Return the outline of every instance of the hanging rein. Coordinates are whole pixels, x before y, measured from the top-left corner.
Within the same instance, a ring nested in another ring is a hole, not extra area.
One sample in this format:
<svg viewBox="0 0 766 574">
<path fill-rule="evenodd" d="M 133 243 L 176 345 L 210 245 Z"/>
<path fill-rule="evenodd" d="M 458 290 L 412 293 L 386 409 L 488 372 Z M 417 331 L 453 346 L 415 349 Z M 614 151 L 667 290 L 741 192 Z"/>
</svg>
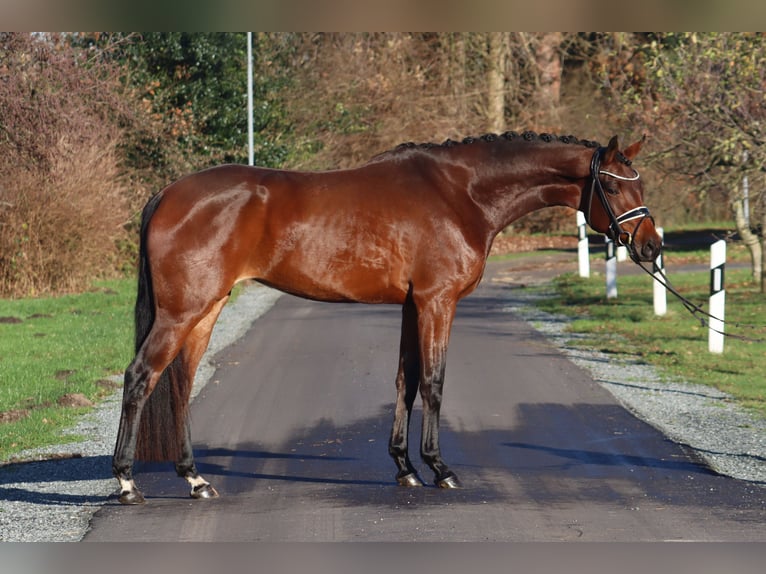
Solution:
<svg viewBox="0 0 766 574">
<path fill-rule="evenodd" d="M 671 284 L 663 269 L 657 268 L 655 272 L 649 271 L 640 261 L 632 244 L 633 236 L 645 219 L 649 218 L 655 222 L 647 207 L 641 206 L 632 209 L 620 215 L 616 216 L 607 198 L 607 193 L 600 180 L 600 175 L 605 175 L 623 181 L 637 181 L 641 175 L 633 168 L 634 175 L 629 177 L 622 176 L 599 168 L 606 148 L 600 147 L 594 153 L 591 160 L 590 173 L 592 181 L 585 205 L 586 222 L 590 225 L 590 218 L 593 195 L 596 194 L 610 220 L 610 224 L 607 235 L 619 245 L 626 246 L 632 260 L 653 279 L 662 285 L 681 302 L 690 314 L 699 320 L 702 326 L 710 328 L 715 332 L 728 337 L 750 342 L 764 342 L 766 339 L 749 337 L 723 332 L 709 326 L 711 319 L 726 325 L 726 321 L 712 315 L 677 291 Z M 635 227 L 633 233 L 627 231 L 622 228 L 621 223 L 641 218 Z M 738 323 L 731 323 L 733 327 L 756 329 L 762 328 L 761 326 Z"/>
<path fill-rule="evenodd" d="M 721 335 L 748 342 L 753 342 L 757 343 L 766 341 L 766 339 L 734 334 L 713 328 L 710 324 L 710 320 L 718 321 L 722 324 L 728 324 L 733 327 L 747 329 L 764 329 L 761 325 L 748 324 L 737 322 L 725 321 L 713 315 L 706 311 L 699 305 L 694 303 L 681 294 L 673 287 L 663 269 L 657 268 L 655 272 L 650 271 L 639 262 L 631 252 L 631 257 L 636 264 L 645 272 L 656 281 L 665 287 L 665 289 L 678 298 L 690 314 L 699 320 L 702 327 L 706 327 Z"/>
</svg>

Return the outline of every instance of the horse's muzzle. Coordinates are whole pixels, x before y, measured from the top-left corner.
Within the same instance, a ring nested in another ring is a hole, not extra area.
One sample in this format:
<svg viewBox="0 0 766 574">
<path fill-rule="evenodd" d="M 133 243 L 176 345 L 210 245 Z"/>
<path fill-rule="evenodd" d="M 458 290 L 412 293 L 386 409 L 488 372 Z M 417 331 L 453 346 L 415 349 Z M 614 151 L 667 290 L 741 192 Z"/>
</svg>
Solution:
<svg viewBox="0 0 766 574">
<path fill-rule="evenodd" d="M 662 248 L 662 243 L 659 237 L 655 238 L 649 238 L 640 244 L 638 242 L 634 242 L 633 246 L 635 255 L 640 261 L 649 262 L 653 261 L 660 255 Z"/>
</svg>

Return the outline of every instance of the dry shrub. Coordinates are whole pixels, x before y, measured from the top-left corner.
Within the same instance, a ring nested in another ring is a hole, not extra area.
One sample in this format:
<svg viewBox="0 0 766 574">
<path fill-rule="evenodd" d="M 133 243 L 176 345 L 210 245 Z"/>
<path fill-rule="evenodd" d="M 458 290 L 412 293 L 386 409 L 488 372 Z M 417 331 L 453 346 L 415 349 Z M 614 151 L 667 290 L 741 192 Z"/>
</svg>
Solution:
<svg viewBox="0 0 766 574">
<path fill-rule="evenodd" d="M 1 194 L 4 209 L 0 237 L 0 292 L 5 296 L 37 295 L 43 293 L 57 293 L 79 290 L 88 285 L 93 278 L 112 274 L 117 264 L 116 241 L 123 236 L 126 216 L 123 195 L 114 182 L 120 180 L 116 168 L 114 142 L 81 141 L 74 144 L 63 139 L 56 147 L 50 150 L 51 160 L 48 170 L 18 170 L 12 173 L 4 172 Z"/>
<path fill-rule="evenodd" d="M 293 79 L 289 91 L 282 95 L 287 106 L 294 131 L 321 143 L 321 152 L 308 160 L 322 167 L 346 167 L 362 163 L 374 155 L 407 141 L 434 142 L 483 135 L 494 123 L 488 109 L 488 69 L 490 62 L 487 33 L 341 33 L 337 34 L 305 34 L 291 37 Z M 594 134 L 576 132 L 564 102 L 558 108 L 549 102 L 552 82 L 535 57 L 544 35 L 512 33 L 507 40 L 505 66 L 505 130 L 569 133 L 593 140 Z M 591 108 L 595 88 L 590 85 L 587 95 Z M 562 34 L 554 34 L 554 40 L 561 42 Z"/>
<path fill-rule="evenodd" d="M 0 296 L 17 296 L 64 292 L 83 289 L 95 278 L 112 274 L 118 265 L 117 243 L 125 237 L 124 224 L 129 217 L 118 161 L 119 127 L 114 79 L 98 63 L 78 60 L 66 47 L 51 40 L 20 34 L 0 36 L 0 198 Z"/>
<path fill-rule="evenodd" d="M 294 38 L 294 65 L 298 71 L 289 93 L 284 94 L 294 131 L 322 144 L 319 152 L 307 158 L 305 163 L 297 162 L 297 167 L 331 168 L 360 165 L 374 155 L 407 141 L 425 142 L 458 139 L 487 131 L 483 111 L 475 104 L 481 97 L 472 86 L 476 80 L 460 55 L 466 53 L 465 39 L 446 34 L 381 33 L 377 34 L 307 34 Z"/>
</svg>

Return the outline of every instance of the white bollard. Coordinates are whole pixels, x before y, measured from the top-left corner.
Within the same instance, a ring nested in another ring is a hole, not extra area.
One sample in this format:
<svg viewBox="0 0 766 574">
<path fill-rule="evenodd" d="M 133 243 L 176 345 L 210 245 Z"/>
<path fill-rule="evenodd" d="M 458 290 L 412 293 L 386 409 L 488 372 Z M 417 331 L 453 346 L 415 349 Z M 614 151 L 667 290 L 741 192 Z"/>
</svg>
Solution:
<svg viewBox="0 0 766 574">
<path fill-rule="evenodd" d="M 711 316 L 709 320 L 709 352 L 714 353 L 723 353 L 724 345 L 724 324 L 725 302 L 724 274 L 726 255 L 726 243 L 723 239 L 711 245 L 711 258 L 710 263 L 711 275 L 709 312 Z"/>
<path fill-rule="evenodd" d="M 618 262 L 622 262 L 627 261 L 628 257 L 628 251 L 626 246 L 622 245 L 621 245 L 617 247 L 617 260 Z"/>
<path fill-rule="evenodd" d="M 606 267 L 605 271 L 606 279 L 606 298 L 617 298 L 617 264 L 615 244 L 610 238 L 605 237 L 606 253 Z"/>
<path fill-rule="evenodd" d="M 589 243 L 586 226 L 586 219 L 584 213 L 580 211 L 577 211 L 578 243 L 578 258 L 579 276 L 585 278 L 590 277 L 589 268 Z"/>
<path fill-rule="evenodd" d="M 653 274 L 655 278 L 653 282 L 653 293 L 654 313 L 658 316 L 664 316 L 667 311 L 667 290 L 664 285 L 665 280 L 663 275 L 664 269 L 664 265 L 662 251 L 653 263 Z M 664 237 L 664 229 L 659 226 L 656 230 L 661 239 Z"/>
</svg>

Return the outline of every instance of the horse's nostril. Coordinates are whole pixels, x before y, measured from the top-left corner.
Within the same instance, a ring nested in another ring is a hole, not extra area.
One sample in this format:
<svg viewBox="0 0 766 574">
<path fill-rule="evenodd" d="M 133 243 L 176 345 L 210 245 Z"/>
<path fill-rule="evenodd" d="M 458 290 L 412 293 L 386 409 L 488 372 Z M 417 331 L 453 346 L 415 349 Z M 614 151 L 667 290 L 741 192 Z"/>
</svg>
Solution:
<svg viewBox="0 0 766 574">
<path fill-rule="evenodd" d="M 645 258 L 652 261 L 655 260 L 660 253 L 660 246 L 656 241 L 649 239 L 645 244 L 642 250 Z"/>
</svg>

